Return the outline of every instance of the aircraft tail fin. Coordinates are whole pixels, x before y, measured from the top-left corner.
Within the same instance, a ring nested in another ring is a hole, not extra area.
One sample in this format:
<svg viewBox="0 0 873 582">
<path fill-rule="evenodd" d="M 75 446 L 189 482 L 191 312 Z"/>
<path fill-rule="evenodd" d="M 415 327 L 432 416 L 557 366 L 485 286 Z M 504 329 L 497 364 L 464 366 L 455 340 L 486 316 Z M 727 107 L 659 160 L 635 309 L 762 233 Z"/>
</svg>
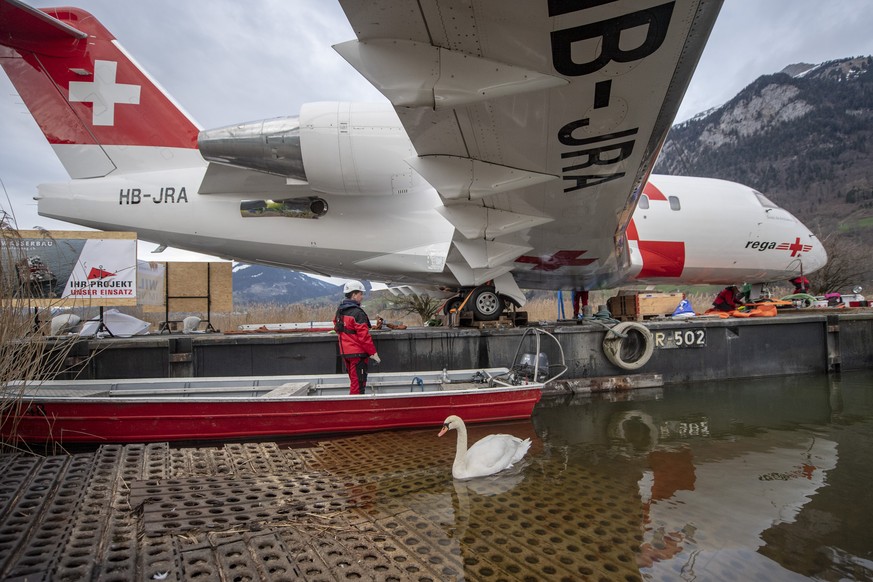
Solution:
<svg viewBox="0 0 873 582">
<path fill-rule="evenodd" d="M 205 164 L 196 148 L 199 129 L 189 117 L 128 55 L 109 31 L 87 12 L 73 8 L 53 8 L 38 10 L 15 0 L 0 0 L 0 63 L 71 177 L 90 178 L 119 173 Z"/>
</svg>

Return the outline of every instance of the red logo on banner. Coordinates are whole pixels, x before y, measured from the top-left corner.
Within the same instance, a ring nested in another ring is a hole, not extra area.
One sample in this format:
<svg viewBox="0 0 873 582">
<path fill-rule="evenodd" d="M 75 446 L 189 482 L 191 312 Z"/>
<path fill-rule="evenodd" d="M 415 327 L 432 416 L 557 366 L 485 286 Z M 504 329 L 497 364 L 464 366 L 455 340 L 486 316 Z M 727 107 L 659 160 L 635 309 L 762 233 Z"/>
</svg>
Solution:
<svg viewBox="0 0 873 582">
<path fill-rule="evenodd" d="M 96 268 L 92 267 L 87 277 L 88 280 L 99 279 L 116 276 L 116 273 L 106 271 L 101 268 Z"/>
</svg>

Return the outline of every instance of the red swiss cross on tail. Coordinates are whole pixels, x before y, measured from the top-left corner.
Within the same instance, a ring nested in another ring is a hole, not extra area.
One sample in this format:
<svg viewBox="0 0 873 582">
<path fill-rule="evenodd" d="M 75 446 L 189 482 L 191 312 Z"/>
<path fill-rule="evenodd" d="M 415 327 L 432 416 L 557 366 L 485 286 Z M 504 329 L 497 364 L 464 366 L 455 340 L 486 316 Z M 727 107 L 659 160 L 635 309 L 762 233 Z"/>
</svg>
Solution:
<svg viewBox="0 0 873 582">
<path fill-rule="evenodd" d="M 116 83 L 117 62 L 112 61 L 94 60 L 94 82 L 84 82 L 70 81 L 69 86 L 69 101 L 91 103 L 93 112 L 92 117 L 92 124 L 96 126 L 113 126 L 115 122 L 115 104 L 140 104 L 140 86 Z"/>
</svg>

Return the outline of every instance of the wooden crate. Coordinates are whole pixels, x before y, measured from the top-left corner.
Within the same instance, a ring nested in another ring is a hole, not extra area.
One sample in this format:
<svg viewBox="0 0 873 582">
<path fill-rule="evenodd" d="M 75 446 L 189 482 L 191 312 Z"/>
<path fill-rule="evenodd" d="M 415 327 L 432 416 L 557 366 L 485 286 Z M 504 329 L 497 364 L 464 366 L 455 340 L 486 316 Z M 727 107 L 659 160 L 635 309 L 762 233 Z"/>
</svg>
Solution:
<svg viewBox="0 0 873 582">
<path fill-rule="evenodd" d="M 618 295 L 607 300 L 607 307 L 614 318 L 619 319 L 641 320 L 647 317 L 666 315 L 671 315 L 680 302 L 684 298 L 684 294 L 679 292 L 668 293 L 652 292 L 622 292 Z"/>
<path fill-rule="evenodd" d="M 528 315 L 526 311 L 508 311 L 497 320 L 493 321 L 474 321 L 472 312 L 466 311 L 460 314 L 457 325 L 461 327 L 472 327 L 481 329 L 488 328 L 521 327 L 527 326 L 528 322 Z"/>
<path fill-rule="evenodd" d="M 514 322 L 509 318 L 505 316 L 501 316 L 498 320 L 488 321 L 476 321 L 471 323 L 471 326 L 479 329 L 499 329 L 515 327 Z"/>
</svg>

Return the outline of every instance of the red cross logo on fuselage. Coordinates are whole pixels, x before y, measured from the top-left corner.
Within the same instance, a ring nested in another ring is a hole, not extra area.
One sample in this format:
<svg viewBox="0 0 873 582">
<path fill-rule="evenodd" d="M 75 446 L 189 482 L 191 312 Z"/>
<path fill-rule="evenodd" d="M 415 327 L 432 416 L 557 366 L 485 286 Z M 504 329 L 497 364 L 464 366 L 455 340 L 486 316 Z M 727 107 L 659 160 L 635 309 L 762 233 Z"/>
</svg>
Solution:
<svg viewBox="0 0 873 582">
<path fill-rule="evenodd" d="M 545 257 L 523 256 L 516 259 L 517 262 L 534 264 L 533 270 L 553 271 L 565 266 L 586 266 L 596 261 L 596 259 L 580 259 L 579 257 L 588 251 L 583 250 L 581 251 L 559 251 L 551 256 Z"/>
<path fill-rule="evenodd" d="M 774 248 L 777 250 L 786 250 L 791 251 L 791 256 L 794 257 L 803 252 L 808 252 L 812 250 L 812 245 L 807 245 L 801 244 L 800 238 L 797 236 L 794 243 L 781 243 Z"/>
<path fill-rule="evenodd" d="M 801 238 L 797 237 L 794 243 L 791 243 L 788 248 L 791 252 L 792 257 L 798 256 L 796 255 L 803 250 L 803 245 L 800 244 L 800 239 Z"/>
</svg>

